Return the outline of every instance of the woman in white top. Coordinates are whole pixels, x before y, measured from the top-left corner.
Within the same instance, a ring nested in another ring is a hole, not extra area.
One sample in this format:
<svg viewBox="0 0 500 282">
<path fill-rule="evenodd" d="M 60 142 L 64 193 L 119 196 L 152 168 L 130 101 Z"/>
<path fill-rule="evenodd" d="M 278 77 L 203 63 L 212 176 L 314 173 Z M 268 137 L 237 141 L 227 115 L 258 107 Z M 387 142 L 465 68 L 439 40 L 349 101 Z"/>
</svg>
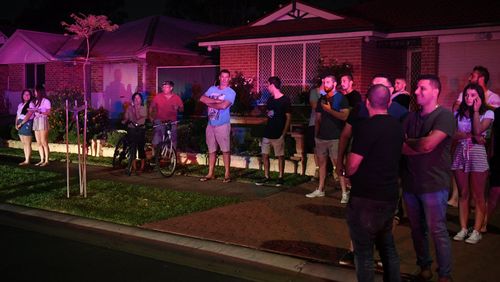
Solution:
<svg viewBox="0 0 500 282">
<path fill-rule="evenodd" d="M 32 140 L 33 112 L 29 110 L 35 107 L 32 101 L 33 97 L 32 91 L 28 89 L 22 90 L 21 98 L 22 102 L 18 105 L 16 117 L 16 121 L 15 126 L 18 131 L 19 136 L 22 143 L 24 152 L 25 160 L 18 164 L 22 166 L 29 164 L 32 150 L 31 147 Z"/>
<path fill-rule="evenodd" d="M 39 166 L 46 166 L 49 161 L 49 157 L 48 134 L 49 128 L 48 117 L 50 113 L 51 107 L 50 101 L 46 98 L 46 94 L 45 90 L 42 85 L 35 88 L 35 97 L 34 104 L 35 108 L 33 110 L 35 116 L 33 124 L 33 129 L 35 133 L 35 137 L 39 148 L 40 162 L 35 165 Z"/>
<path fill-rule="evenodd" d="M 485 193 L 486 183 L 489 171 L 488 161 L 485 146 L 485 136 L 494 118 L 494 113 L 486 108 L 485 98 L 483 89 L 477 84 L 468 84 L 464 90 L 464 98 L 459 107 L 456 113 L 457 125 L 457 130 L 454 136 L 457 143 L 453 156 L 453 160 L 451 169 L 454 171 L 455 179 L 460 193 L 459 204 L 459 214 L 461 230 L 452 238 L 457 241 L 465 240 L 468 243 L 474 244 L 480 241 L 482 236 L 480 232 L 484 219 L 486 210 Z M 472 233 L 468 234 L 467 225 L 469 213 L 469 201 L 471 194 L 476 206 L 475 217 L 475 221 Z"/>
</svg>

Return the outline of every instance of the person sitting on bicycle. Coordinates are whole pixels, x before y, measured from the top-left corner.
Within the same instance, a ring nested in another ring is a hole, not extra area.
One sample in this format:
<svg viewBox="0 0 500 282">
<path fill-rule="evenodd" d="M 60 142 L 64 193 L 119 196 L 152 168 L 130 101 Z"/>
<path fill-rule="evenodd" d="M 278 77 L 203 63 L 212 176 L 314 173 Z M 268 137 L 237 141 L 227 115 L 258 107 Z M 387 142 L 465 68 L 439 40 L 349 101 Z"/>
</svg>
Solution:
<svg viewBox="0 0 500 282">
<path fill-rule="evenodd" d="M 145 123 L 147 116 L 147 109 L 144 103 L 143 98 L 141 94 L 136 92 L 132 96 L 132 103 L 128 107 L 125 113 L 123 121 L 124 124 L 127 124 L 127 134 L 130 145 L 130 152 L 133 160 L 131 169 L 132 171 L 136 170 L 136 159 L 135 157 L 138 151 L 139 159 L 141 160 L 141 164 L 140 169 L 136 171 L 141 173 L 144 169 L 145 159 Z"/>
<path fill-rule="evenodd" d="M 173 92 L 174 82 L 170 81 L 166 81 L 162 83 L 162 91 L 155 96 L 149 108 L 150 117 L 155 125 L 161 124 L 170 121 L 177 121 L 177 112 L 183 112 L 184 108 L 181 98 Z M 152 144 L 155 147 L 161 142 L 165 133 L 165 126 L 158 126 L 154 128 Z M 177 140 L 177 125 L 172 123 L 171 132 L 171 137 L 174 149 L 176 148 Z"/>
</svg>

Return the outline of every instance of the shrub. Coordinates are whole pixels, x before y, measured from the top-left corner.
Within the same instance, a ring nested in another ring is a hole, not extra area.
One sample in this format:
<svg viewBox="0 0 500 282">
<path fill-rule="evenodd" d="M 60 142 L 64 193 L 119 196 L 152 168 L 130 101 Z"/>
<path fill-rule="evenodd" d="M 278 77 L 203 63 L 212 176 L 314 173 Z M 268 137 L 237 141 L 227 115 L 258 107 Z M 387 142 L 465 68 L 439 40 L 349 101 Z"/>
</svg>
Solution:
<svg viewBox="0 0 500 282">
<path fill-rule="evenodd" d="M 49 95 L 52 107 L 49 121 L 51 129 L 49 132 L 49 142 L 60 142 L 64 140 L 66 132 L 66 114 L 65 110 L 66 100 L 68 100 L 70 109 L 74 107 L 76 102 L 78 106 L 84 105 L 84 98 L 81 92 L 78 88 L 67 88 L 62 90 L 51 92 Z M 96 109 L 89 108 L 87 114 L 87 142 L 96 138 L 103 138 L 109 128 L 109 115 L 108 111 L 102 108 Z M 73 113 L 69 111 L 70 120 L 68 125 L 69 129 L 69 136 L 68 140 L 72 143 L 76 143 L 76 122 L 73 117 Z M 79 111 L 78 116 L 81 138 L 83 137 L 84 111 Z"/>
<path fill-rule="evenodd" d="M 127 134 L 125 130 L 112 130 L 114 131 L 109 131 L 106 136 L 107 144 L 111 145 L 111 146 L 115 147 L 120 139 Z"/>
<path fill-rule="evenodd" d="M 245 77 L 242 72 L 236 72 L 235 76 L 230 80 L 230 86 L 236 93 L 235 101 L 231 108 L 231 113 L 238 113 L 243 115 L 248 114 L 252 111 L 255 106 L 255 101 L 254 96 L 256 95 L 254 89 L 254 79 Z"/>
</svg>

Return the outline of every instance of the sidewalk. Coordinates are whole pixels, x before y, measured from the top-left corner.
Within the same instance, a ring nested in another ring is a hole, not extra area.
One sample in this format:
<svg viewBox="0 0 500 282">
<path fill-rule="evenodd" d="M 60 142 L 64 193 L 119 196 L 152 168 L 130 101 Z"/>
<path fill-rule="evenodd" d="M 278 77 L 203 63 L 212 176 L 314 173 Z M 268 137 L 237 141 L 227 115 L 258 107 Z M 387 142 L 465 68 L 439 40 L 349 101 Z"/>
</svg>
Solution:
<svg viewBox="0 0 500 282">
<path fill-rule="evenodd" d="M 238 197 L 244 202 L 162 221 L 146 223 L 142 228 L 192 239 L 207 245 L 223 243 L 219 246 L 244 247 L 245 252 L 233 251 L 231 254 L 244 260 L 253 260 L 258 263 L 272 265 L 276 260 L 271 258 L 274 253 L 281 261 L 285 256 L 294 261 L 286 266 L 297 269 L 295 263 L 313 265 L 315 270 L 310 272 L 323 279 L 329 278 L 339 281 L 353 281 L 355 276 L 352 268 L 338 266 L 337 262 L 346 251 L 349 245 L 348 232 L 344 214 L 345 208 L 340 202 L 340 192 L 327 188 L 327 196 L 323 198 L 309 199 L 303 195 L 313 190 L 317 183 L 311 182 L 294 187 L 279 188 L 256 186 L 250 183 L 242 183 L 235 181 L 224 185 L 219 179 L 202 183 L 196 177 L 175 176 L 171 178 L 163 178 L 157 173 L 145 173 L 140 176 L 127 177 L 120 171 L 105 168 L 89 166 L 89 177 L 123 182 L 157 186 L 183 191 L 194 191 L 209 194 L 226 195 Z M 500 257 L 500 217 L 498 213 L 492 218 L 489 231 L 477 245 L 471 245 L 460 242 L 452 242 L 453 254 L 453 276 L 456 281 L 496 281 L 497 271 L 495 266 Z M 405 220 L 395 230 L 396 245 L 400 256 L 402 273 L 411 274 L 417 270 L 409 226 Z M 454 234 L 458 229 L 458 209 L 450 208 L 448 214 L 448 226 L 450 234 Z M 50 169 L 63 169 L 63 164 L 51 163 Z M 256 253 L 244 255 L 249 250 Z"/>
</svg>

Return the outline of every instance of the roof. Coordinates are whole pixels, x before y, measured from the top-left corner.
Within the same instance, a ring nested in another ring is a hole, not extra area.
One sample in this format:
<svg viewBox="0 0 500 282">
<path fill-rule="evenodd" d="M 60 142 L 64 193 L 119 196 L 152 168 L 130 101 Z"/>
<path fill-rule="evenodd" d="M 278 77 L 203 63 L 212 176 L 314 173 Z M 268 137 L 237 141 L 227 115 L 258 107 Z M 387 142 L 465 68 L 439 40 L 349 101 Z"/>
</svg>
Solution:
<svg viewBox="0 0 500 282">
<path fill-rule="evenodd" d="M 100 32 L 93 35 L 90 40 L 91 44 L 90 58 L 94 60 L 101 60 L 135 58 L 144 57 L 146 52 L 153 51 L 175 54 L 198 55 L 195 48 L 196 38 L 208 33 L 220 31 L 223 27 L 162 16 L 152 16 L 123 24 L 115 32 Z M 72 60 L 85 54 L 86 50 L 85 40 L 57 34 L 24 30 L 17 30 L 0 50 L 0 64 L 19 63 L 38 63 L 57 60 Z"/>
<path fill-rule="evenodd" d="M 342 11 L 344 14 L 360 17 L 378 25 L 380 29 L 384 29 L 389 32 L 411 31 L 418 30 L 428 30 L 485 26 L 500 25 L 500 6 L 497 0 L 474 0 L 473 2 L 450 0 L 429 0 L 407 1 L 395 0 L 371 0 Z"/>
<path fill-rule="evenodd" d="M 428 0 L 412 1 L 390 0 L 372 0 L 336 12 L 326 9 L 321 9 L 297 1 L 295 5 L 291 3 L 250 24 L 216 33 L 211 34 L 198 38 L 201 46 L 236 40 L 285 37 L 301 35 L 313 35 L 343 33 L 351 33 L 357 31 L 365 31 L 379 34 L 409 31 L 427 31 L 431 30 L 489 26 L 500 26 L 500 7 L 495 0 L 480 0 L 474 1 L 474 6 L 470 3 L 452 0 Z"/>
</svg>

